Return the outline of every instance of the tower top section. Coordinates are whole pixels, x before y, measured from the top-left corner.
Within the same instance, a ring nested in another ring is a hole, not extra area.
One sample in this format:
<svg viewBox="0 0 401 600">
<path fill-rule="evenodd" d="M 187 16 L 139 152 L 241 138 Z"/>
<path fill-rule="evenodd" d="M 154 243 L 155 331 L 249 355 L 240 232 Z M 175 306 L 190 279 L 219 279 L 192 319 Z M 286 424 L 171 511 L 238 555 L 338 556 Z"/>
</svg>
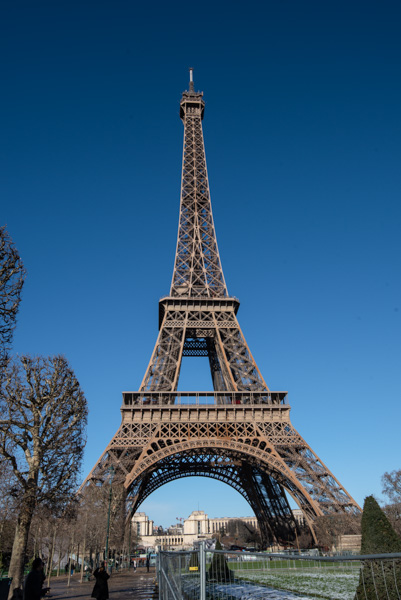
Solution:
<svg viewBox="0 0 401 600">
<path fill-rule="evenodd" d="M 170 293 L 170 297 L 191 298 L 227 298 L 228 294 L 221 266 L 213 220 L 202 128 L 204 109 L 203 93 L 194 91 L 193 71 L 191 67 L 190 72 L 189 90 L 183 92 L 180 104 L 180 116 L 184 125 L 184 138 L 179 226 L 174 270 Z"/>
<path fill-rule="evenodd" d="M 204 115 L 204 110 L 205 104 L 203 98 L 203 92 L 195 92 L 194 86 L 193 75 L 193 70 L 192 66 L 189 70 L 190 76 L 189 86 L 189 90 L 183 92 L 182 97 L 180 104 L 180 117 L 184 122 L 185 116 L 188 112 L 194 114 L 199 114 L 202 120 Z"/>
</svg>

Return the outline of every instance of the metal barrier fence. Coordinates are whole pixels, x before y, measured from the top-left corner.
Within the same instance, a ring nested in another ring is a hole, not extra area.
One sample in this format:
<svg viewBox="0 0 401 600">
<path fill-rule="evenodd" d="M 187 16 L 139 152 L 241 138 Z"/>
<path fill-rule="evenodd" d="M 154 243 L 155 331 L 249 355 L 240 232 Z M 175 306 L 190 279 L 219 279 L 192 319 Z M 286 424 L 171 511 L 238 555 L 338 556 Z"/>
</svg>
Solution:
<svg viewBox="0 0 401 600">
<path fill-rule="evenodd" d="M 291 556 L 280 554 L 216 551 L 206 551 L 202 543 L 199 550 L 191 552 L 160 552 L 158 564 L 159 600 L 257 600 L 282 598 L 284 600 L 315 600 L 324 598 L 330 600 L 401 600 L 401 554 L 390 554 L 355 556 L 321 556 L 298 555 Z"/>
</svg>

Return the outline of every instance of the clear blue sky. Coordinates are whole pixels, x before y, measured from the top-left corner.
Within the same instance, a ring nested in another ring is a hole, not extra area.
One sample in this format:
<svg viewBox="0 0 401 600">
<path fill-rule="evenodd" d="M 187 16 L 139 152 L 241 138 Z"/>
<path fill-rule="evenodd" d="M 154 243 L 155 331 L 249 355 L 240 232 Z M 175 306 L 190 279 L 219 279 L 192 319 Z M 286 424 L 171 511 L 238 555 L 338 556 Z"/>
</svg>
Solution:
<svg viewBox="0 0 401 600">
<path fill-rule="evenodd" d="M 360 505 L 367 494 L 381 495 L 381 474 L 400 467 L 400 415 L 401 47 L 401 3 L 397 1 L 220 1 L 197 3 L 167 2 L 28 0 L 3 3 L 0 20 L 1 86 L 0 104 L 1 222 L 6 223 L 28 271 L 14 347 L 17 353 L 45 354 L 65 353 L 77 375 L 90 405 L 84 475 L 88 472 L 120 425 L 121 391 L 138 389 L 156 340 L 158 299 L 169 292 L 177 233 L 183 128 L 179 118 L 179 98 L 188 85 L 188 66 L 194 67 L 195 88 L 205 91 L 204 131 L 215 222 L 222 263 L 229 292 L 240 299 L 239 323 L 270 389 L 288 390 L 293 424 Z M 168 485 L 151 495 L 142 507 L 157 524 L 167 525 L 199 508 L 213 517 L 252 514 L 238 493 L 212 480 L 188 478 Z M 205 364 L 189 358 L 183 365 L 180 389 L 212 389 Z"/>
</svg>

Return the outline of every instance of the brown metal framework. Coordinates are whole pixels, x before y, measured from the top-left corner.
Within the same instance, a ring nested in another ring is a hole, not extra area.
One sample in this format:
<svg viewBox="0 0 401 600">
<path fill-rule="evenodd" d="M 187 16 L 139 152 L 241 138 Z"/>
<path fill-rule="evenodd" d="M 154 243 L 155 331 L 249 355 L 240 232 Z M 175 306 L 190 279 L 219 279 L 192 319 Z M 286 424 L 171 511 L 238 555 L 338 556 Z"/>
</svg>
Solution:
<svg viewBox="0 0 401 600">
<path fill-rule="evenodd" d="M 182 477 L 205 476 L 223 481 L 238 491 L 250 504 L 258 520 L 264 545 L 276 540 L 295 539 L 296 527 L 286 492 L 296 501 L 313 533 L 313 523 L 316 517 L 341 512 L 355 514 L 361 509 L 290 423 L 290 407 L 286 402 L 286 392 L 273 392 L 269 390 L 251 354 L 237 320 L 238 300 L 228 295 L 219 256 L 212 214 L 202 127 L 204 112 L 203 93 L 193 91 L 192 70 L 189 90 L 183 93 L 180 105 L 180 116 L 184 124 L 184 140 L 179 227 L 174 269 L 170 294 L 159 302 L 159 335 L 139 392 L 123 392 L 122 424 L 84 483 L 104 481 L 112 464 L 117 478 L 124 485 L 133 513 L 154 490 L 168 482 Z M 208 356 L 213 382 L 214 392 L 177 392 L 182 356 Z"/>
</svg>

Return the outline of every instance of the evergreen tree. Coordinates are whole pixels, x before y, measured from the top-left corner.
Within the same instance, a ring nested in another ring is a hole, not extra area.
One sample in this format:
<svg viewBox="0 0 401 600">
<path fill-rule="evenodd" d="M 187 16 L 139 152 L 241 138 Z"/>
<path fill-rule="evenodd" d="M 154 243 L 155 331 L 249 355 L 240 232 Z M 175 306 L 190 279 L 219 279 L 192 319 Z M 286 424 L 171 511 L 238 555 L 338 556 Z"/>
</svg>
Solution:
<svg viewBox="0 0 401 600">
<path fill-rule="evenodd" d="M 368 496 L 365 500 L 362 518 L 362 535 L 361 554 L 368 554 L 391 553 L 401 552 L 401 540 L 395 532 L 388 519 L 373 496 Z"/>
<path fill-rule="evenodd" d="M 361 554 L 401 553 L 401 540 L 395 532 L 386 516 L 372 495 L 365 499 L 362 520 L 362 535 Z M 392 561 L 366 561 L 361 568 L 360 579 L 354 600 L 377 600 L 377 598 L 388 598 L 392 600 L 398 599 L 397 587 L 401 591 L 401 560 Z"/>
<path fill-rule="evenodd" d="M 213 553 L 212 563 L 211 563 L 209 571 L 209 579 L 218 582 L 224 582 L 228 583 L 231 579 L 231 572 L 229 568 L 224 554 L 217 553 Z M 218 539 L 216 542 L 215 550 L 222 550 L 221 542 Z"/>
</svg>

